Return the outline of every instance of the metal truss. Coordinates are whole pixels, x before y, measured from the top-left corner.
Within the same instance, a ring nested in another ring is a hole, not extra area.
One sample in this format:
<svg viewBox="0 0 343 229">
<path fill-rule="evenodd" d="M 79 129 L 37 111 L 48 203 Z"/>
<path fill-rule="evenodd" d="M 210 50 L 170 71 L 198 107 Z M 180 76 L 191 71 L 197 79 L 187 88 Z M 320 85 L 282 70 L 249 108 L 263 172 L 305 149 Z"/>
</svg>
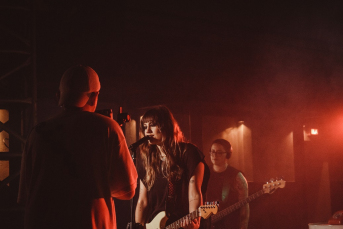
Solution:
<svg viewBox="0 0 343 229">
<path fill-rule="evenodd" d="M 37 123 L 37 90 L 36 67 L 36 39 L 35 35 L 36 25 L 35 21 L 36 19 L 35 0 L 7 0 L 0 2 L 0 60 L 1 64 L 0 75 L 0 109 L 8 110 L 9 114 L 9 120 L 4 122 L 0 122 L 0 131 L 6 131 L 9 136 L 9 148 L 8 152 L 0 152 L 0 161 L 9 161 L 9 176 L 0 182 L 0 195 L 6 189 L 10 188 L 11 192 L 16 192 L 18 185 L 21 157 L 21 153 L 26 141 L 26 137 L 30 129 Z M 15 196 L 15 194 L 9 196 Z"/>
</svg>

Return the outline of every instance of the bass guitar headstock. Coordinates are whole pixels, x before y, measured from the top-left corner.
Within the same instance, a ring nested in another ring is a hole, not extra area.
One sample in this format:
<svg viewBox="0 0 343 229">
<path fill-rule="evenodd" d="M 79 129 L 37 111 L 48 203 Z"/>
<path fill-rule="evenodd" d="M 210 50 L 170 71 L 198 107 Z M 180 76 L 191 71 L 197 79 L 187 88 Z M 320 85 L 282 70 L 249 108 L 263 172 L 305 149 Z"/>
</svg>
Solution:
<svg viewBox="0 0 343 229">
<path fill-rule="evenodd" d="M 278 188 L 284 188 L 285 186 L 286 181 L 285 181 L 282 179 L 275 179 L 277 180 L 272 179 L 271 180 L 267 182 L 267 183 L 263 185 L 263 189 L 264 193 L 268 193 L 271 194 L 275 192 Z"/>
</svg>

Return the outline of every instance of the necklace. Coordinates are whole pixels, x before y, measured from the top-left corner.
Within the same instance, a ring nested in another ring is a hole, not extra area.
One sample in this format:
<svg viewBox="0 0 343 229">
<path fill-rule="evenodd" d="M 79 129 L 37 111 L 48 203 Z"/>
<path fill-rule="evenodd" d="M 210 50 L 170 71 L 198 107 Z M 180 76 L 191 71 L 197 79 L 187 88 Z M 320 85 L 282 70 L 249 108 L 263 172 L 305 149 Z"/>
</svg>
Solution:
<svg viewBox="0 0 343 229">
<path fill-rule="evenodd" d="M 160 159 L 161 161 L 165 161 L 166 159 L 166 155 L 159 154 Z"/>
<path fill-rule="evenodd" d="M 167 175 L 166 167 L 165 158 L 165 156 L 163 160 L 161 159 L 162 160 L 161 167 L 161 172 L 163 177 L 165 178 L 169 177 Z"/>
</svg>

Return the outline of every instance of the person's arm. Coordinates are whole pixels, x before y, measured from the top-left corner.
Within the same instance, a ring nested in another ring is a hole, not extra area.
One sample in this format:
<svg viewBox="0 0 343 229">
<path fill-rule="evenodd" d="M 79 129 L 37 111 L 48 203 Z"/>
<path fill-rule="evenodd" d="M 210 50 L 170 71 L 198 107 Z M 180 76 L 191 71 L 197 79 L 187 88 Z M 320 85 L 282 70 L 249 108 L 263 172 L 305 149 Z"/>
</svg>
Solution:
<svg viewBox="0 0 343 229">
<path fill-rule="evenodd" d="M 116 166 L 116 167 L 112 172 L 110 179 L 112 184 L 111 185 L 111 196 L 121 200 L 128 200 L 134 197 L 135 193 L 135 190 L 137 186 L 137 177 L 138 177 L 136 169 L 134 165 L 133 161 L 128 152 L 123 154 L 122 154 L 117 162 L 114 166 Z"/>
<path fill-rule="evenodd" d="M 135 212 L 135 222 L 140 224 L 145 225 L 146 221 L 147 209 L 148 205 L 147 190 L 145 186 L 141 180 L 140 181 L 140 185 L 139 196 L 136 207 Z"/>
<path fill-rule="evenodd" d="M 238 195 L 239 201 L 246 199 L 248 196 L 248 184 L 245 178 L 242 173 L 239 172 L 236 177 L 235 188 L 238 192 Z M 248 227 L 249 215 L 250 211 L 249 208 L 249 204 L 247 204 L 240 208 L 240 229 L 247 229 Z"/>
<path fill-rule="evenodd" d="M 112 197 L 123 200 L 128 200 L 134 197 L 136 186 L 137 188 L 137 180 L 138 176 L 137 171 L 127 146 L 126 141 L 121 129 L 116 122 L 113 127 L 117 130 L 112 133 L 114 136 L 112 140 L 112 144 L 109 148 L 113 150 L 111 158 L 109 173 L 110 173 L 109 181 L 111 186 L 111 193 Z M 114 139 L 117 138 L 117 141 Z"/>
<path fill-rule="evenodd" d="M 202 195 L 201 188 L 203 180 L 205 167 L 203 163 L 201 161 L 197 166 L 192 177 L 191 178 L 189 182 L 188 192 L 189 206 L 189 213 L 190 213 L 197 210 L 203 203 L 202 202 Z M 190 222 L 188 222 L 188 225 L 184 225 L 184 229 L 196 229 L 200 227 L 200 217 L 197 218 Z"/>
</svg>

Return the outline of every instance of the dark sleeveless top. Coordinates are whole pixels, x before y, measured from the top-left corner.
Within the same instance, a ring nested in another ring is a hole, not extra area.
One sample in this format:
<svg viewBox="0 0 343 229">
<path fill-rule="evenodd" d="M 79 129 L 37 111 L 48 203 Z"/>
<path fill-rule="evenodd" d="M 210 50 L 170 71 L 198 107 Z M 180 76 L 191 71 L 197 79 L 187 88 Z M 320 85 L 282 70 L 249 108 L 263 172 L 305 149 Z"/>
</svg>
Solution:
<svg viewBox="0 0 343 229">
<path fill-rule="evenodd" d="M 177 205 L 174 207 L 166 207 L 166 202 L 168 194 L 168 182 L 166 178 L 161 175 L 163 174 L 157 174 L 157 176 L 153 186 L 148 192 L 148 200 L 149 206 L 147 223 L 151 222 L 158 213 L 162 211 L 166 211 L 170 218 L 167 222 L 167 225 L 175 221 L 189 213 L 188 198 L 188 187 L 190 179 L 195 169 L 200 162 L 203 162 L 205 166 L 205 170 L 204 179 L 202 185 L 202 189 L 203 197 L 205 197 L 207 184 L 209 177 L 209 169 L 207 165 L 204 160 L 204 155 L 197 147 L 192 144 L 188 143 L 180 143 L 180 149 L 182 153 L 182 161 L 178 164 L 183 168 L 183 172 L 184 171 L 180 180 L 174 184 L 175 194 L 176 200 L 173 202 Z M 146 173 L 145 168 L 143 167 L 141 158 L 138 155 L 137 160 L 137 170 L 139 179 L 143 181 Z"/>
<path fill-rule="evenodd" d="M 237 175 L 240 171 L 230 166 L 228 166 L 226 170 L 220 173 L 215 172 L 211 167 L 210 174 L 210 179 L 208 184 L 207 195 L 207 201 L 211 202 L 214 201 L 219 201 L 219 211 L 223 210 L 228 207 L 238 202 L 238 192 L 234 189 L 234 185 Z M 240 213 L 238 209 L 227 216 L 221 221 L 214 225 L 216 229 L 239 229 L 240 217 Z"/>
</svg>

